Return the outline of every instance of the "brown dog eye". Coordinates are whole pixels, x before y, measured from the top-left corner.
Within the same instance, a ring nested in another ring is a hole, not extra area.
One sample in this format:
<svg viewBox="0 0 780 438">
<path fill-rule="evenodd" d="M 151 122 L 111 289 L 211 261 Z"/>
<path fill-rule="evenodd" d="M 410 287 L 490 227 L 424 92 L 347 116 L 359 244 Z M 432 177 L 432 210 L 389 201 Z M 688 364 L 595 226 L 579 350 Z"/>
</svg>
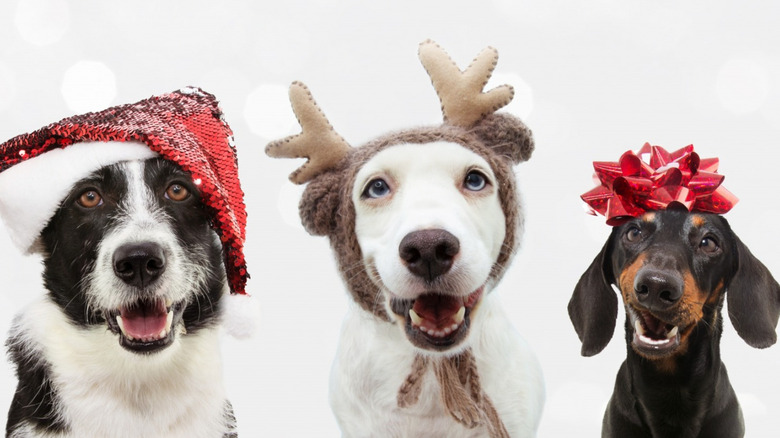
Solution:
<svg viewBox="0 0 780 438">
<path fill-rule="evenodd" d="M 634 226 L 632 226 L 632 227 L 628 229 L 625 235 L 626 240 L 633 243 L 638 241 L 641 239 L 642 233 L 640 229 Z"/>
<path fill-rule="evenodd" d="M 167 189 L 165 193 L 166 198 L 178 202 L 186 200 L 190 195 L 188 189 L 180 184 L 175 183 L 170 185 Z"/>
<path fill-rule="evenodd" d="M 717 252 L 720 248 L 717 241 L 713 238 L 708 236 L 702 239 L 700 243 L 700 247 L 704 252 L 709 253 L 713 253 Z"/>
<path fill-rule="evenodd" d="M 81 206 L 85 208 L 94 208 L 101 205 L 103 202 L 101 195 L 95 190 L 91 189 L 82 193 L 78 199 L 77 198 L 77 203 Z"/>
</svg>

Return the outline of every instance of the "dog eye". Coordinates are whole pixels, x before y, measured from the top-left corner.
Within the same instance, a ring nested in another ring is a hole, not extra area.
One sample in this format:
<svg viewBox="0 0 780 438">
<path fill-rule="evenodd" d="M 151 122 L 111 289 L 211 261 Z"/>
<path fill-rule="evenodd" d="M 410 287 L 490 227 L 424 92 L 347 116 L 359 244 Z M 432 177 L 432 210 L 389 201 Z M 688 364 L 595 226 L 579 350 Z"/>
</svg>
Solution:
<svg viewBox="0 0 780 438">
<path fill-rule="evenodd" d="M 713 253 L 717 252 L 720 248 L 718 242 L 712 236 L 707 236 L 702 239 L 700 243 L 700 247 L 704 252 L 709 253 Z"/>
<path fill-rule="evenodd" d="M 487 184 L 487 180 L 485 176 L 478 171 L 472 170 L 466 176 L 464 182 L 464 186 L 467 190 L 474 191 L 480 191 L 484 189 Z"/>
<path fill-rule="evenodd" d="M 102 205 L 103 201 L 101 196 L 96 190 L 90 189 L 81 194 L 77 201 L 79 205 L 85 208 L 94 208 Z"/>
<path fill-rule="evenodd" d="M 187 199 L 191 195 L 188 189 L 180 184 L 175 183 L 170 185 L 167 189 L 165 193 L 165 197 L 170 200 L 179 202 Z"/>
<path fill-rule="evenodd" d="M 629 242 L 633 243 L 637 242 L 641 239 L 642 235 L 642 234 L 641 230 L 637 227 L 636 226 L 632 226 L 626 231 L 625 236 L 626 240 Z"/>
<path fill-rule="evenodd" d="M 381 198 L 386 196 L 390 193 L 390 189 L 386 181 L 380 178 L 378 178 L 369 182 L 362 194 L 362 198 Z"/>
</svg>

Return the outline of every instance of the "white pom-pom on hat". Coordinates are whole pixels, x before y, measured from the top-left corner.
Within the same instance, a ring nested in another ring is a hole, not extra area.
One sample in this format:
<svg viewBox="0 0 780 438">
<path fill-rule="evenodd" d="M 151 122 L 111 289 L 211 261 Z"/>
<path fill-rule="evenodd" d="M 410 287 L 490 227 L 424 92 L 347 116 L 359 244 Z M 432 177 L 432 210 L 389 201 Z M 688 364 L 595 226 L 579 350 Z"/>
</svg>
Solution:
<svg viewBox="0 0 780 438">
<path fill-rule="evenodd" d="M 247 294 L 233 294 L 225 293 L 222 298 L 222 325 L 226 333 L 238 339 L 245 339 L 251 337 L 256 331 L 260 313 L 258 300 Z"/>
</svg>

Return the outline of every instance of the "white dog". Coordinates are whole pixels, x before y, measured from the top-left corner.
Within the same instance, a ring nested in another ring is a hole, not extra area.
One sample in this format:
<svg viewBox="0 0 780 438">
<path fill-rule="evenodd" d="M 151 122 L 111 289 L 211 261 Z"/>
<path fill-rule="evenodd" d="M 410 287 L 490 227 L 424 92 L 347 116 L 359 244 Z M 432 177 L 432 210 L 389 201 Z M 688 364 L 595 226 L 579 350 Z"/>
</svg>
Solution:
<svg viewBox="0 0 780 438">
<path fill-rule="evenodd" d="M 511 89 L 505 86 L 482 95 L 481 90 L 495 63 L 495 50 L 485 50 L 463 74 L 437 45 L 428 41 L 421 46 L 420 55 L 442 100 L 446 123 L 440 127 L 412 129 L 382 137 L 358 148 L 351 148 L 332 129 L 305 86 L 295 82 L 291 88 L 291 101 L 304 131 L 299 135 L 270 144 L 266 152 L 273 157 L 308 157 L 310 161 L 290 177 L 295 183 L 309 182 L 300 205 L 302 220 L 309 233 L 329 236 L 345 280 L 356 303 L 347 315 L 331 377 L 331 405 L 345 436 L 534 437 L 545 397 L 538 361 L 510 324 L 496 296 L 490 293 L 503 274 L 517 247 L 523 224 L 512 166 L 529 158 L 533 147 L 530 132 L 516 117 L 491 113 L 512 99 Z M 477 96 L 452 96 L 452 88 L 476 91 Z"/>
<path fill-rule="evenodd" d="M 401 144 L 380 152 L 362 167 L 353 186 L 352 199 L 356 207 L 356 233 L 367 271 L 382 290 L 386 310 L 398 322 L 392 325 L 358 308 L 350 310 L 343 328 L 331 383 L 332 404 L 345 436 L 376 436 L 386 430 L 386 436 L 486 436 L 485 429 L 468 430 L 445 413 L 433 369 L 426 372 L 419 401 L 412 413 L 399 412 L 397 401 L 398 388 L 404 382 L 421 348 L 432 357 L 448 355 L 470 348 L 477 364 L 483 389 L 490 397 L 511 436 L 534 436 L 542 406 L 542 377 L 535 357 L 510 324 L 496 296 L 489 293 L 493 286 L 490 274 L 505 238 L 505 220 L 498 197 L 498 181 L 485 159 L 457 144 L 439 142 L 425 145 Z"/>
</svg>

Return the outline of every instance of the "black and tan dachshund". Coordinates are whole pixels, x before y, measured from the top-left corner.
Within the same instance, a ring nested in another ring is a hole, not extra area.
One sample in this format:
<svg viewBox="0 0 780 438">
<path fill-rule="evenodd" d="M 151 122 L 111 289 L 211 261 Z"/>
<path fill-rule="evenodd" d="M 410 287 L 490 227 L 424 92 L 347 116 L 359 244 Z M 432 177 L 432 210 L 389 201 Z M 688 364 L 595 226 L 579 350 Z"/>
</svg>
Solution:
<svg viewBox="0 0 780 438">
<path fill-rule="evenodd" d="M 725 219 L 718 215 L 690 213 L 684 210 L 665 210 L 646 213 L 615 228 L 601 251 L 578 282 L 568 307 L 570 317 L 581 341 L 583 356 L 595 355 L 605 348 L 613 335 L 618 309 L 616 291 L 622 296 L 626 311 L 627 358 L 618 372 L 615 387 L 603 420 L 602 437 L 639 438 L 711 437 L 724 438 L 744 436 L 744 424 L 739 404 L 720 357 L 719 345 L 722 329 L 721 309 L 727 297 L 729 316 L 739 335 L 750 345 L 757 348 L 769 347 L 776 342 L 776 327 L 780 313 L 780 287 L 767 269 L 735 235 Z"/>
</svg>

